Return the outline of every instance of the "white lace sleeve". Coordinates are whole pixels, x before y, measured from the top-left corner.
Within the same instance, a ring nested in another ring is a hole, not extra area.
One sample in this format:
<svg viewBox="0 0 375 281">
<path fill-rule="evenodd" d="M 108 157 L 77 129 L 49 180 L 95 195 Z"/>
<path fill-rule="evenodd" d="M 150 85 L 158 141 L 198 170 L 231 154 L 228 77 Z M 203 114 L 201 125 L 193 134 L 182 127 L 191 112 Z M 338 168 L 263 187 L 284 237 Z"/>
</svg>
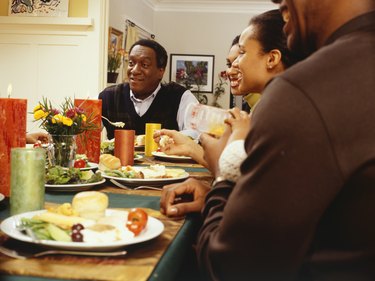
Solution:
<svg viewBox="0 0 375 281">
<path fill-rule="evenodd" d="M 239 178 L 241 174 L 240 170 L 240 166 L 247 155 L 244 146 L 244 140 L 238 140 L 232 142 L 226 146 L 221 155 L 219 160 L 219 164 L 220 176 L 221 176 L 231 181 L 236 182 L 238 178 Z"/>
</svg>

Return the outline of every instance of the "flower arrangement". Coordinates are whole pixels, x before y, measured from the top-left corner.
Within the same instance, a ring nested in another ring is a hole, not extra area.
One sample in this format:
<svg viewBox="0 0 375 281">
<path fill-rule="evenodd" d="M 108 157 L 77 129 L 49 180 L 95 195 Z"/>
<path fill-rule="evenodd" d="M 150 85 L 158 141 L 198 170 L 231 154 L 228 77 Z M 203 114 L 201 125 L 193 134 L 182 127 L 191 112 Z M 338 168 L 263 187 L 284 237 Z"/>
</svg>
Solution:
<svg viewBox="0 0 375 281">
<path fill-rule="evenodd" d="M 34 108 L 33 113 L 35 121 L 42 121 L 40 127 L 44 129 L 51 135 L 76 135 L 86 131 L 96 129 L 96 125 L 93 121 L 92 116 L 86 116 L 85 112 L 79 107 L 75 106 L 71 98 L 65 98 L 65 100 L 60 107 L 60 109 L 55 108 L 50 101 L 43 97 L 43 101 L 41 102 Z"/>
<path fill-rule="evenodd" d="M 108 56 L 108 72 L 116 72 L 120 67 L 122 63 L 122 59 L 124 55 L 125 52 L 124 49 L 121 49 L 117 50 L 116 47 L 112 47 L 109 51 Z"/>
<path fill-rule="evenodd" d="M 221 108 L 221 106 L 217 101 L 220 97 L 221 96 L 225 93 L 225 89 L 224 85 L 227 85 L 227 81 L 228 77 L 226 71 L 221 71 L 219 74 L 219 82 L 215 85 L 214 96 L 214 100 L 213 105 L 217 107 Z"/>
</svg>

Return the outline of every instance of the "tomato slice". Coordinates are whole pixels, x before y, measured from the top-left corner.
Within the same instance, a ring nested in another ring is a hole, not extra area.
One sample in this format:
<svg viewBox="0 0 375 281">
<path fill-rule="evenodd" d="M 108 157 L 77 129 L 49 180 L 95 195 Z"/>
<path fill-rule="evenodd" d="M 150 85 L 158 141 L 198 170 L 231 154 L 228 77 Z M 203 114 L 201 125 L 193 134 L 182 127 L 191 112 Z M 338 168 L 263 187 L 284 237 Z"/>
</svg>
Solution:
<svg viewBox="0 0 375 281">
<path fill-rule="evenodd" d="M 133 232 L 135 236 L 139 235 L 139 234 L 144 228 L 144 226 L 137 222 L 133 222 L 129 221 L 126 223 L 126 227 L 130 230 L 129 231 Z"/>
<path fill-rule="evenodd" d="M 142 225 L 146 226 L 148 220 L 148 216 L 146 212 L 143 209 L 139 208 L 134 208 L 132 209 L 131 209 L 128 215 L 128 221 L 134 222 L 138 222 Z"/>
<path fill-rule="evenodd" d="M 86 167 L 86 161 L 82 159 L 77 159 L 79 160 L 75 160 L 74 164 L 74 168 L 82 168 Z"/>
<path fill-rule="evenodd" d="M 135 208 L 131 209 L 128 215 L 128 220 L 126 225 L 129 230 L 133 232 L 136 236 L 146 227 L 148 219 L 148 215 L 147 214 L 143 209 L 138 208 Z"/>
</svg>

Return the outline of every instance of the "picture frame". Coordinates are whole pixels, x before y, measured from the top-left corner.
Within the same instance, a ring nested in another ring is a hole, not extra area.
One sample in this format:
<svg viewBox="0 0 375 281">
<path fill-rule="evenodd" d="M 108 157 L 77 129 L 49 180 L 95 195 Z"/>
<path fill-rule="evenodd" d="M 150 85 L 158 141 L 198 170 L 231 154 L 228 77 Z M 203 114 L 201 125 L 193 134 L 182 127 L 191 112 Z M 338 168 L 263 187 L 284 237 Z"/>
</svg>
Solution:
<svg viewBox="0 0 375 281">
<path fill-rule="evenodd" d="M 122 47 L 123 36 L 123 32 L 112 27 L 109 27 L 108 38 L 108 51 L 113 50 L 117 51 L 121 49 Z"/>
<path fill-rule="evenodd" d="M 27 1 L 13 0 L 9 0 L 8 13 L 9 16 L 27 16 L 50 17 L 68 17 L 69 4 L 69 0 L 55 0 L 45 1 L 39 0 Z"/>
<path fill-rule="evenodd" d="M 214 59 L 214 55 L 207 55 L 185 54 L 170 54 L 170 80 L 184 86 L 189 89 L 193 92 L 204 93 L 213 93 L 213 85 Z"/>
</svg>

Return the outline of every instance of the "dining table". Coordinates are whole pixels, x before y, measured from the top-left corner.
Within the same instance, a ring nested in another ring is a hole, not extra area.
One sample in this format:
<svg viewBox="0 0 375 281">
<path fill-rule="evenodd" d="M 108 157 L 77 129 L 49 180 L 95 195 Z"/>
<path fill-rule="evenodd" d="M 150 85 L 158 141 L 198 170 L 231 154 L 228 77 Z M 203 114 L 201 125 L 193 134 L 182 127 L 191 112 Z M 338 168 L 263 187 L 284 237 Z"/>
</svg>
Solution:
<svg viewBox="0 0 375 281">
<path fill-rule="evenodd" d="M 20 259 L 11 258 L 0 253 L 0 280 L 12 281 L 37 280 L 126 280 L 132 281 L 151 280 L 171 281 L 176 280 L 199 280 L 194 251 L 194 243 L 200 224 L 200 213 L 192 214 L 179 218 L 170 218 L 160 213 L 160 205 L 161 187 L 157 189 L 149 189 L 145 187 L 137 190 L 132 187 L 120 188 L 107 179 L 105 183 L 95 186 L 91 189 L 102 192 L 108 195 L 110 209 L 128 210 L 135 207 L 142 208 L 151 216 L 162 222 L 164 229 L 160 235 L 152 239 L 139 243 L 124 246 L 117 250 L 127 250 L 127 255 L 117 257 L 79 256 L 67 254 L 59 255 L 49 255 L 36 258 Z M 167 167 L 180 168 L 184 169 L 191 177 L 208 182 L 212 180 L 212 176 L 207 169 L 191 160 L 173 161 L 168 158 L 162 159 L 151 156 L 137 159 L 137 165 L 161 164 Z M 33 252 L 41 249 L 37 243 L 23 242 L 9 237 L 1 231 L 0 236 L 0 245 L 12 249 Z M 70 202 L 77 192 L 61 191 L 55 192 L 47 189 L 45 195 L 45 208 L 52 207 L 66 202 Z M 0 221 L 4 220 L 10 216 L 9 197 L 0 202 Z"/>
</svg>

